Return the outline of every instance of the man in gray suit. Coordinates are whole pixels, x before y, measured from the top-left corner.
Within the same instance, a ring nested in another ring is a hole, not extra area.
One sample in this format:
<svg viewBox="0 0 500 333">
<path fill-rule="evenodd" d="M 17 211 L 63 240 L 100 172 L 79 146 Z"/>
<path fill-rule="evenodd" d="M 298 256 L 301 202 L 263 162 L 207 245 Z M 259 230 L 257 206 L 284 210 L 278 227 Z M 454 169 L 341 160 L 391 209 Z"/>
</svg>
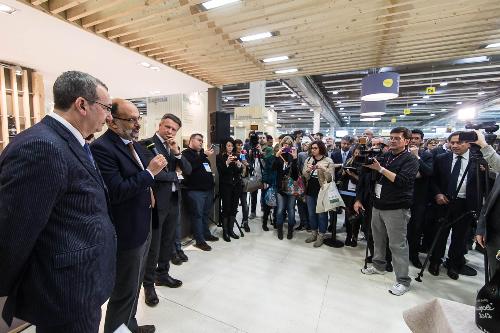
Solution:
<svg viewBox="0 0 500 333">
<path fill-rule="evenodd" d="M 186 175 L 191 174 L 191 166 L 187 159 L 181 155 L 180 148 L 175 139 L 177 132 L 182 125 L 181 120 L 175 115 L 168 113 L 163 116 L 159 124 L 158 129 L 154 136 L 144 142 L 152 142 L 159 153 L 165 157 L 168 163 L 167 167 L 155 177 L 153 188 L 157 206 L 153 210 L 153 226 L 151 243 L 148 256 L 143 284 L 145 293 L 145 303 L 150 306 L 156 306 L 159 302 L 155 289 L 155 285 L 177 288 L 182 285 L 182 281 L 172 278 L 169 274 L 169 262 L 173 254 L 175 235 L 180 208 L 179 201 L 179 180 L 177 174 L 177 167 Z"/>
<path fill-rule="evenodd" d="M 111 294 L 115 276 L 116 234 L 109 214 L 110 206 L 106 188 L 89 148 L 84 139 L 94 133 L 101 131 L 106 119 L 110 116 L 111 102 L 106 86 L 102 82 L 86 73 L 69 71 L 58 77 L 54 84 L 54 112 L 43 118 L 41 122 L 17 135 L 3 152 L 0 160 L 0 296 L 8 296 L 3 313 L 4 320 L 10 325 L 14 316 L 36 325 L 37 332 L 47 332 L 98 333 L 101 315 L 101 306 Z"/>
<path fill-rule="evenodd" d="M 491 146 L 487 144 L 483 134 L 478 131 L 475 132 L 478 134 L 478 141 L 475 143 L 480 146 L 484 158 L 493 171 L 497 173 L 496 180 L 493 187 L 482 208 L 476 231 L 476 240 L 482 247 L 486 247 L 489 265 L 489 271 L 491 276 L 500 269 L 500 261 L 498 254 L 500 251 L 500 178 L 498 174 L 500 171 L 500 157 Z"/>
</svg>

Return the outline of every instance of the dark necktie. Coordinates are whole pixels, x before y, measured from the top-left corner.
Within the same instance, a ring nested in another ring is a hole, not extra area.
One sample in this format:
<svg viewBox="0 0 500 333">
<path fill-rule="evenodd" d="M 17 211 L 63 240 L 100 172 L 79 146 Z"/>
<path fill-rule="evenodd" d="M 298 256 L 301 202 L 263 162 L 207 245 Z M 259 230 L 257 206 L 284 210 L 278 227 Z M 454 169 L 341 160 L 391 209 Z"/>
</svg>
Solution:
<svg viewBox="0 0 500 333">
<path fill-rule="evenodd" d="M 460 174 L 461 166 L 462 162 L 461 161 L 463 157 L 461 156 L 457 156 L 456 161 L 451 173 L 451 176 L 448 188 L 448 194 L 449 198 L 455 198 L 453 197 L 456 191 L 459 179 L 458 179 Z"/>
<path fill-rule="evenodd" d="M 88 143 L 85 143 L 83 147 L 87 154 L 89 159 L 94 167 L 95 168 L 96 168 L 95 161 L 92 154 Z"/>
</svg>

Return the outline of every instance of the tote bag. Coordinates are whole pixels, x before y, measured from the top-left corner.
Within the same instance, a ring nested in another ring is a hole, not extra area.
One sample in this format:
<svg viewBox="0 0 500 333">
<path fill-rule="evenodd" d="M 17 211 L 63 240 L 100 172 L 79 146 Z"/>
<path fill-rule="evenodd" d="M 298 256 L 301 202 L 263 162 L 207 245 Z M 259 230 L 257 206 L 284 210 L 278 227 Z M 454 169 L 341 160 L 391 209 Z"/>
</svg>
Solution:
<svg viewBox="0 0 500 333">
<path fill-rule="evenodd" d="M 333 174 L 332 176 L 332 181 L 324 184 L 321 188 L 318 194 L 316 209 L 316 213 L 321 213 L 330 211 L 335 210 L 339 207 L 345 207 L 345 204 L 341 196 L 333 179 Z"/>
</svg>

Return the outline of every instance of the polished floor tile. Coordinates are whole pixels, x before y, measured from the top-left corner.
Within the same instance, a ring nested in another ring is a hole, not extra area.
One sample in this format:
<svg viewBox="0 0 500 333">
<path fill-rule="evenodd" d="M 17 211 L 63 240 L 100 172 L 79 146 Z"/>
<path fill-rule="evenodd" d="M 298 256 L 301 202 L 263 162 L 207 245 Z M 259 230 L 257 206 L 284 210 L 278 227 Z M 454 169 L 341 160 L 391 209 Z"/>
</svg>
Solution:
<svg viewBox="0 0 500 333">
<path fill-rule="evenodd" d="M 215 333 L 234 332 L 260 333 L 357 332 L 409 332 L 402 318 L 402 311 L 437 297 L 474 305 L 476 292 L 483 284 L 482 254 L 471 250 L 467 256 L 469 264 L 481 271 L 477 277 L 461 277 L 456 282 L 448 278 L 443 267 L 440 276 L 434 277 L 425 271 L 422 284 L 413 280 L 410 292 L 400 297 L 389 294 L 388 289 L 394 282 L 394 274 L 368 276 L 361 274 L 366 244 L 361 240 L 356 248 L 347 247 L 336 249 L 325 246 L 318 248 L 304 242 L 309 234 L 304 231 L 295 233 L 293 240 L 278 240 L 274 230 L 267 232 L 262 231 L 259 217 L 250 222 L 251 231 L 241 238 L 227 243 L 221 240 L 211 244 L 213 251 L 203 252 L 191 246 L 184 248 L 190 260 L 180 266 L 171 265 L 171 276 L 183 280 L 183 287 L 176 289 L 156 287 L 161 303 L 154 308 L 146 307 L 141 291 L 137 316 L 139 324 L 155 324 L 158 333 L 185 332 L 211 332 Z M 415 278 L 418 271 L 411 266 L 410 275 Z M 345 234 L 339 233 L 338 238 L 344 240 Z"/>
</svg>

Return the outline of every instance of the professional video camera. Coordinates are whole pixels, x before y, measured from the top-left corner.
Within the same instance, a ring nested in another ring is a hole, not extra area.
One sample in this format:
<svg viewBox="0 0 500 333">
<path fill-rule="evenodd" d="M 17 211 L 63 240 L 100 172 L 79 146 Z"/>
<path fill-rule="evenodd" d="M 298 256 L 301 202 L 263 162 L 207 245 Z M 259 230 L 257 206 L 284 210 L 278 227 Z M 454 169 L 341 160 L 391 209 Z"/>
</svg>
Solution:
<svg viewBox="0 0 500 333">
<path fill-rule="evenodd" d="M 251 148 L 255 148 L 259 143 L 259 136 L 256 132 L 252 132 L 249 137 L 250 143 Z"/>
<path fill-rule="evenodd" d="M 485 139 L 488 144 L 493 144 L 497 136 L 493 133 L 499 129 L 499 126 L 494 123 L 496 122 L 484 122 L 479 124 L 467 123 L 465 126 L 466 129 L 471 129 L 477 130 L 484 129 L 486 133 L 485 135 Z M 475 132 L 469 131 L 471 132 L 462 132 L 459 137 L 459 141 L 471 142 L 475 142 L 478 138 Z"/>
<path fill-rule="evenodd" d="M 382 154 L 382 149 L 378 148 L 368 148 L 367 142 L 367 138 L 363 137 L 362 137 L 360 138 L 359 139 L 359 146 L 360 154 L 354 158 L 353 165 L 355 167 L 359 167 L 359 166 L 372 164 L 374 161 L 374 159 Z"/>
</svg>

